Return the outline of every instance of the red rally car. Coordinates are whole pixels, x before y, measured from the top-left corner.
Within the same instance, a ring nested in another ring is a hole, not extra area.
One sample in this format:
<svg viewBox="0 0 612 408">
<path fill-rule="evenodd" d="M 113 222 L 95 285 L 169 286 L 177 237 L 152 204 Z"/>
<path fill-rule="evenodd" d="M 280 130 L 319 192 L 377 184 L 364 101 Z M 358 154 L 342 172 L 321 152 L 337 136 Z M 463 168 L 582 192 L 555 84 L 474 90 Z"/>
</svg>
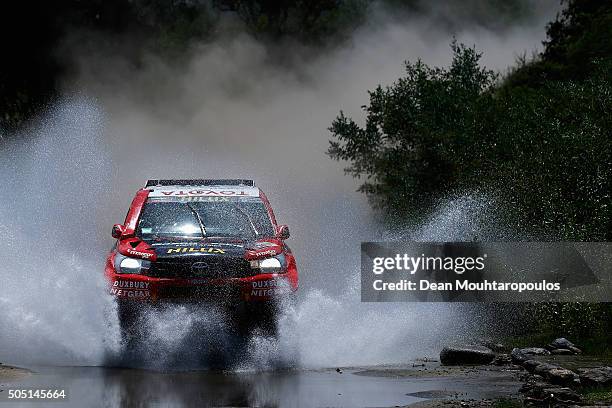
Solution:
<svg viewBox="0 0 612 408">
<path fill-rule="evenodd" d="M 298 274 L 294 255 L 284 241 L 289 237 L 288 225 L 278 225 L 268 199 L 252 180 L 149 180 L 144 188 L 136 193 L 123 225 L 113 225 L 112 236 L 117 240 L 106 261 L 105 274 L 110 286 L 110 293 L 117 298 L 119 319 L 123 331 L 129 330 L 135 323 L 138 312 L 146 305 L 166 304 L 180 302 L 213 302 L 224 305 L 259 320 L 276 307 L 278 299 L 287 297 L 298 289 Z"/>
</svg>

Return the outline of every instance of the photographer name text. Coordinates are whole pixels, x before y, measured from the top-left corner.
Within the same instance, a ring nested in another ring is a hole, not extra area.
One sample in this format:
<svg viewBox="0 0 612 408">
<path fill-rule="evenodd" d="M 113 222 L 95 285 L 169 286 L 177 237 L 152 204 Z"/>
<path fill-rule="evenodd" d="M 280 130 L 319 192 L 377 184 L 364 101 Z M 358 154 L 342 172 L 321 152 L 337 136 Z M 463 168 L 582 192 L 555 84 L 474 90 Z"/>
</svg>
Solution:
<svg viewBox="0 0 612 408">
<path fill-rule="evenodd" d="M 559 291 L 561 287 L 560 283 L 543 280 L 539 282 L 502 282 L 485 280 L 480 282 L 473 282 L 466 280 L 457 280 L 453 282 L 437 282 L 424 279 L 417 281 L 404 279 L 394 282 L 385 282 L 382 280 L 375 280 L 373 283 L 374 290 L 379 291 L 457 291 L 461 290 L 468 291 L 513 291 L 517 292 L 534 291 Z"/>
</svg>

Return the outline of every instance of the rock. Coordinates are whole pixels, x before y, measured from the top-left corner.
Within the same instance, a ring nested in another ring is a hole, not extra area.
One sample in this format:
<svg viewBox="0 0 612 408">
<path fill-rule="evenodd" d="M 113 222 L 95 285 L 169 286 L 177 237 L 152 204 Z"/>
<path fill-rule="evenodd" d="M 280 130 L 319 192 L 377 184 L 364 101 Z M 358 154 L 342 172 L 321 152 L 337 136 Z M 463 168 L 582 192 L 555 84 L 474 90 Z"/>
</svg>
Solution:
<svg viewBox="0 0 612 408">
<path fill-rule="evenodd" d="M 525 348 L 521 349 L 521 352 L 526 355 L 549 355 L 552 353 L 544 348 L 534 347 L 528 347 L 530 348 Z"/>
<path fill-rule="evenodd" d="M 540 361 L 529 359 L 531 360 L 526 360 L 521 363 L 521 364 L 528 372 L 533 373 L 535 372 L 535 368 L 539 365 L 545 363 L 538 362 Z"/>
<path fill-rule="evenodd" d="M 561 349 L 554 349 L 549 353 L 552 353 L 554 355 L 572 355 L 575 353 L 568 349 L 564 349 L 560 348 Z"/>
<path fill-rule="evenodd" d="M 495 356 L 494 360 L 491 363 L 491 364 L 499 366 L 512 364 L 512 359 L 510 355 L 508 354 L 500 354 L 496 356 Z"/>
<path fill-rule="evenodd" d="M 560 367 L 546 370 L 544 377 L 549 381 L 554 384 L 566 385 L 573 384 L 580 384 L 579 376 L 571 370 Z"/>
<path fill-rule="evenodd" d="M 529 360 L 529 357 L 522 353 L 521 349 L 517 348 L 515 348 L 511 351 L 510 355 L 513 363 L 518 365 L 522 365 L 525 361 Z"/>
<path fill-rule="evenodd" d="M 529 380 L 523 384 L 519 390 L 519 392 L 531 397 L 540 398 L 542 397 L 542 392 L 544 388 L 552 387 L 551 385 L 545 382 L 538 380 L 534 378 Z"/>
<path fill-rule="evenodd" d="M 529 381 L 522 386 L 519 391 L 528 397 L 529 401 L 540 405 L 542 404 L 547 405 L 551 403 L 578 403 L 582 401 L 581 396 L 569 388 L 547 384 L 547 383 L 539 381 Z"/>
<path fill-rule="evenodd" d="M 550 345 L 552 348 L 557 349 L 563 348 L 568 349 L 570 349 L 570 347 L 577 347 L 573 343 L 565 338 L 556 338 Z"/>
<path fill-rule="evenodd" d="M 599 367 L 595 368 L 588 368 L 578 369 L 578 374 L 581 381 L 581 384 L 591 386 L 603 386 L 612 385 L 612 367 Z"/>
<path fill-rule="evenodd" d="M 553 384 L 566 385 L 571 384 L 575 384 L 580 382 L 578 375 L 572 371 L 553 364 L 540 362 L 535 360 L 526 360 L 522 365 L 528 372 L 539 375 L 549 382 Z"/>
<path fill-rule="evenodd" d="M 550 398 L 560 402 L 579 402 L 582 400 L 581 396 L 574 391 L 569 388 L 565 387 L 547 387 L 542 390 L 544 395 L 549 396 Z"/>
<path fill-rule="evenodd" d="M 498 353 L 502 353 L 506 351 L 507 350 L 505 346 L 501 343 L 496 343 L 492 341 L 487 341 L 482 344 L 482 345 L 490 349 L 494 352 Z"/>
<path fill-rule="evenodd" d="M 440 353 L 440 361 L 442 365 L 455 365 L 472 364 L 476 365 L 481 364 L 488 364 L 492 362 L 496 355 L 489 348 L 482 346 L 462 346 L 460 347 L 444 347 Z"/>
<path fill-rule="evenodd" d="M 574 345 L 573 343 L 565 338 L 559 338 L 554 340 L 554 341 L 545 347 L 554 354 L 567 354 L 567 352 L 553 352 L 556 350 L 569 350 L 573 354 L 581 354 L 582 350 Z"/>
</svg>

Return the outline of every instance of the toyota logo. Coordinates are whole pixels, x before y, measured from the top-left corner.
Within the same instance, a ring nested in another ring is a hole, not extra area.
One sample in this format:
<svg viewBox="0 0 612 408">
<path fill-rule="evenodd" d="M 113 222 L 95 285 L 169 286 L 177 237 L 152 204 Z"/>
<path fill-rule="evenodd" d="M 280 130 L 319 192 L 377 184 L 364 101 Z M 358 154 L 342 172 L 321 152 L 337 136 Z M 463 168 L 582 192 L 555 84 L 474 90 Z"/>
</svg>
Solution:
<svg viewBox="0 0 612 408">
<path fill-rule="evenodd" d="M 208 269 L 208 264 L 204 262 L 199 262 L 192 264 L 191 269 L 194 274 L 198 275 L 202 275 L 206 273 Z"/>
</svg>

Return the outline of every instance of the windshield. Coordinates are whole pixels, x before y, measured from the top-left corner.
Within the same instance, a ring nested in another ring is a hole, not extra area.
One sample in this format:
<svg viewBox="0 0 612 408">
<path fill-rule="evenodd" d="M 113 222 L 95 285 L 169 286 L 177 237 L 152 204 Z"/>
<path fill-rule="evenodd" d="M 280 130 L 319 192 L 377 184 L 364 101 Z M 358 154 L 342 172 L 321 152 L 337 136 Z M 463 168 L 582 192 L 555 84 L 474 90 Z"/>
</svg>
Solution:
<svg viewBox="0 0 612 408">
<path fill-rule="evenodd" d="M 144 239 L 167 238 L 185 238 L 190 239 L 208 237 L 230 237 L 251 239 L 264 236 L 269 237 L 274 235 L 273 228 L 269 215 L 262 201 L 258 199 L 248 200 L 233 200 L 229 199 L 212 201 L 180 201 L 154 200 L 150 199 L 145 205 L 142 212 L 136 233 L 140 237 Z"/>
</svg>

